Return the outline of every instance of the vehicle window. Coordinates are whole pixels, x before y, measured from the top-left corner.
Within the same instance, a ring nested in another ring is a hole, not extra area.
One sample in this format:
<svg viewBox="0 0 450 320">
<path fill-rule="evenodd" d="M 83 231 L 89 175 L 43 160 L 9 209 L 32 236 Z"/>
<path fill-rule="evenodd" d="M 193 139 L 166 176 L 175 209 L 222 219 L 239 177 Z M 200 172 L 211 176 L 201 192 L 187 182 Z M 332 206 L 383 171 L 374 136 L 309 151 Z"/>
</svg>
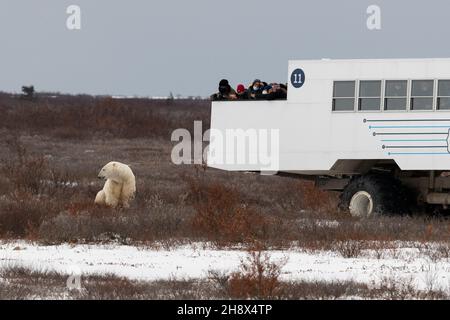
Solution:
<svg viewBox="0 0 450 320">
<path fill-rule="evenodd" d="M 333 111 L 353 111 L 355 108 L 355 87 L 356 89 L 355 81 L 335 81 L 333 91 Z"/>
<path fill-rule="evenodd" d="M 358 109 L 361 111 L 373 111 L 380 110 L 381 106 L 381 81 L 360 81 L 359 100 L 359 104 Z"/>
<path fill-rule="evenodd" d="M 434 80 L 412 80 L 411 99 L 411 110 L 433 110 L 433 100 Z"/>
<path fill-rule="evenodd" d="M 407 104 L 407 80 L 387 80 L 385 87 L 385 104 L 384 108 L 389 111 L 396 110 L 406 110 Z"/>
<path fill-rule="evenodd" d="M 450 110 L 450 80 L 439 80 L 438 85 L 438 90 L 437 109 L 440 110 Z"/>
</svg>

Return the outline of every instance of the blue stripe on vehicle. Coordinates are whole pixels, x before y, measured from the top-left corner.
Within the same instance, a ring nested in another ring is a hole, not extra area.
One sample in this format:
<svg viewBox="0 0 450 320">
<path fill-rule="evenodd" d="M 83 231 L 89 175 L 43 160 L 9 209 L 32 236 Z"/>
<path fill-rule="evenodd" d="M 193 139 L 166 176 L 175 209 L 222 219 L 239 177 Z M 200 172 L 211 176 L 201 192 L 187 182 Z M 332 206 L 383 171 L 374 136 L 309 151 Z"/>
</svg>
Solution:
<svg viewBox="0 0 450 320">
<path fill-rule="evenodd" d="M 450 122 L 450 119 L 375 119 L 371 120 L 367 119 L 369 120 L 365 120 L 365 122 Z"/>
<path fill-rule="evenodd" d="M 394 155 L 450 155 L 450 153 L 446 152 L 441 153 L 425 152 L 397 152 L 395 153 L 388 153 L 389 156 Z"/>
<path fill-rule="evenodd" d="M 444 139 L 383 139 L 382 142 L 445 142 L 448 140 Z"/>
<path fill-rule="evenodd" d="M 396 148 L 399 149 L 401 148 L 406 149 L 412 149 L 416 148 L 420 149 L 424 149 L 431 148 L 429 149 L 439 148 L 443 148 L 447 149 L 449 147 L 447 146 L 417 146 L 412 145 L 408 146 L 383 146 L 383 148 L 390 149 Z"/>
<path fill-rule="evenodd" d="M 409 135 L 407 136 L 416 135 L 443 135 L 448 136 L 449 133 L 447 132 L 373 132 L 374 137 L 375 136 L 388 135 Z"/>
<path fill-rule="evenodd" d="M 369 126 L 369 129 L 405 129 L 422 128 L 449 128 L 450 130 L 450 126 Z"/>
</svg>

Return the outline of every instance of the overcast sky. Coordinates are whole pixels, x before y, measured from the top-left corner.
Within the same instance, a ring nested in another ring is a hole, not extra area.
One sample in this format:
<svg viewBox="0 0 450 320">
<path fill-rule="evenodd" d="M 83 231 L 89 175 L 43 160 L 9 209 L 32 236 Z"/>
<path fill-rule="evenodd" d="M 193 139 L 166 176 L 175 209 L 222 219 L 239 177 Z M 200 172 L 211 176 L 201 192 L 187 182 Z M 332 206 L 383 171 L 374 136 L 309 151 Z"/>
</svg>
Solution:
<svg viewBox="0 0 450 320">
<path fill-rule="evenodd" d="M 227 77 L 233 85 L 250 82 L 256 77 L 271 81 L 287 82 L 287 63 L 289 59 L 450 57 L 450 2 L 446 0 L 313 0 L 220 0 L 93 0 L 0 0 L 0 91 L 18 91 L 23 84 L 34 84 L 37 90 L 98 94 L 115 94 L 149 96 L 167 96 L 171 90 L 174 94 L 207 96 L 216 89 L 218 81 Z M 371 31 L 366 28 L 366 8 L 372 4 L 380 5 L 382 30 Z M 71 31 L 66 28 L 67 7 L 73 4 L 81 6 L 81 30 Z"/>
</svg>

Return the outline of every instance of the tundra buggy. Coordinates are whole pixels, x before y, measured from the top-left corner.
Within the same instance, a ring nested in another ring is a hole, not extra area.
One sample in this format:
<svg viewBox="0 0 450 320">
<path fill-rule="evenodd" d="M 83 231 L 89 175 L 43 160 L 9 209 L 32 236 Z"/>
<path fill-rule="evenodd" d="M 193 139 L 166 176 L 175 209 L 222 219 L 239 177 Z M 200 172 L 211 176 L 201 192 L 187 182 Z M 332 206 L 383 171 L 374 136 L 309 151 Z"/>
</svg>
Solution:
<svg viewBox="0 0 450 320">
<path fill-rule="evenodd" d="M 450 204 L 450 178 L 447 174 L 450 168 L 450 59 L 397 59 L 363 60 L 323 60 L 290 61 L 288 73 L 288 100 L 268 101 L 245 100 L 212 102 L 211 135 L 207 161 L 208 166 L 231 171 L 254 171 L 268 174 L 291 175 L 314 180 L 317 186 L 323 189 L 341 192 L 341 206 L 356 216 L 371 216 L 376 214 L 405 212 L 417 205 L 436 205 L 445 207 Z M 269 154 L 273 162 L 262 161 Z"/>
</svg>

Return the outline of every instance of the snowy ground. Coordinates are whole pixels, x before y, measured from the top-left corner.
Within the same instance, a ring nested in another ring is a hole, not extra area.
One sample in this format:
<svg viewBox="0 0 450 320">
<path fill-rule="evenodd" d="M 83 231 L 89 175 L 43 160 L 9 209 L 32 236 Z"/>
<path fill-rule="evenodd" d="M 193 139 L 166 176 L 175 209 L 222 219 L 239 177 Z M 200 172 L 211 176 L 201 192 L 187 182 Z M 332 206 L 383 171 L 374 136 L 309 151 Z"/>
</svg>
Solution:
<svg viewBox="0 0 450 320">
<path fill-rule="evenodd" d="M 184 246 L 169 250 L 160 250 L 142 247 L 115 245 L 76 245 L 40 246 L 25 242 L 2 243 L 0 245 L 0 267 L 23 266 L 36 270 L 46 270 L 69 274 L 112 274 L 138 280 L 143 280 L 201 278 L 207 276 L 209 270 L 232 271 L 237 270 L 242 258 L 246 257 L 245 251 L 235 250 L 217 250 L 206 248 L 204 244 Z M 334 252 L 324 252 L 308 253 L 298 249 L 282 251 L 269 251 L 273 261 L 288 259 L 283 271 L 282 280 L 352 281 L 375 285 L 389 278 L 402 283 L 412 283 L 418 290 L 440 289 L 449 293 L 450 283 L 450 260 L 444 259 L 433 262 L 412 245 L 404 244 L 394 251 L 386 251 L 381 259 L 377 259 L 376 254 L 369 250 L 364 252 L 360 258 L 347 259 Z"/>
</svg>

